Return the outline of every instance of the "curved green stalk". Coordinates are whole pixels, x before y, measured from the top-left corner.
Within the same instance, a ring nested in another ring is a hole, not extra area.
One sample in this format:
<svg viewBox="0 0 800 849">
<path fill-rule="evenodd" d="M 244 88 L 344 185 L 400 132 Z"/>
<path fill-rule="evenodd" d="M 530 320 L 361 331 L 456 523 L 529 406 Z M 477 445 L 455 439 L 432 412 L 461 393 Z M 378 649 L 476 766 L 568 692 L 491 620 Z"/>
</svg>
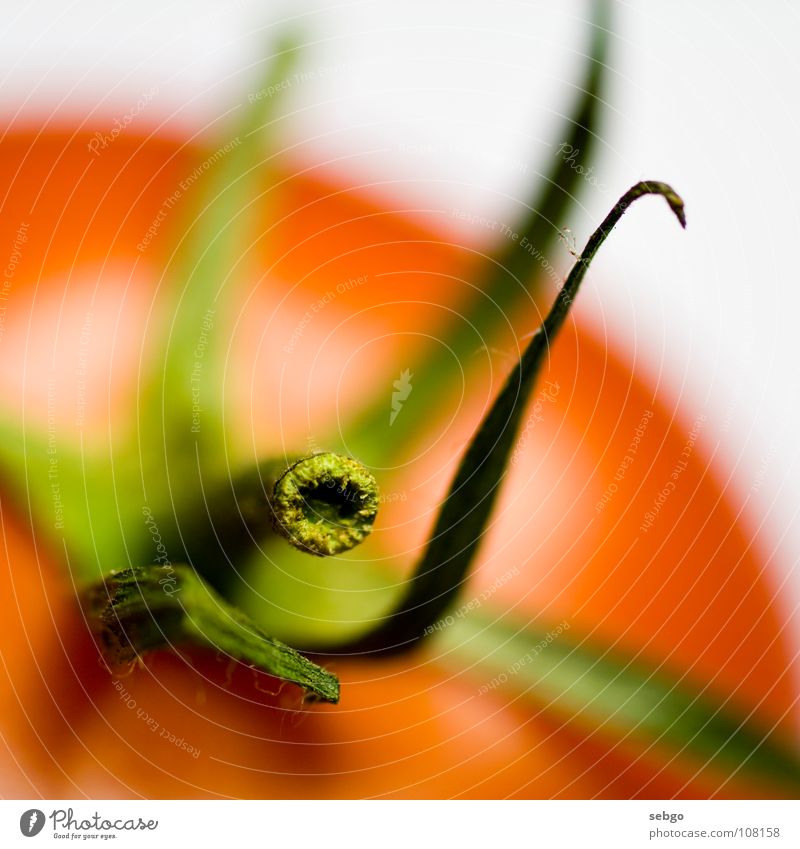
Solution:
<svg viewBox="0 0 800 849">
<path fill-rule="evenodd" d="M 522 414 L 550 345 L 563 324 L 589 266 L 599 248 L 630 205 L 642 196 L 654 194 L 663 196 L 681 224 L 685 228 L 683 201 L 668 184 L 646 180 L 637 184 L 624 194 L 590 238 L 568 277 L 543 325 L 537 330 L 498 397 L 471 441 L 440 511 L 423 557 L 406 585 L 408 589 L 398 605 L 377 628 L 343 650 L 354 652 L 400 652 L 412 648 L 439 619 L 455 599 L 468 574 L 502 483 Z"/>
</svg>

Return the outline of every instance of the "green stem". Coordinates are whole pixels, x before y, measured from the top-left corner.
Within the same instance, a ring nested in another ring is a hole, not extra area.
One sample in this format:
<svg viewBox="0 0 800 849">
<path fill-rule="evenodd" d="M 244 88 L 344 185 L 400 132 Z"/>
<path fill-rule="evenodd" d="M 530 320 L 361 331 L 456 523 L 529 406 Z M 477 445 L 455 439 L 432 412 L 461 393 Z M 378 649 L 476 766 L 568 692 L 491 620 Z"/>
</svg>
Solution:
<svg viewBox="0 0 800 849">
<path fill-rule="evenodd" d="M 512 226 L 518 238 L 505 238 L 479 271 L 472 296 L 459 306 L 459 321 L 443 329 L 441 341 L 424 359 L 402 365 L 417 375 L 425 375 L 426 379 L 415 382 L 413 394 L 389 430 L 386 393 L 381 391 L 373 393 L 377 400 L 348 425 L 345 442 L 348 451 L 366 460 L 374 467 L 389 461 L 396 462 L 405 445 L 417 439 L 428 423 L 432 411 L 441 405 L 442 392 L 460 381 L 463 364 L 488 339 L 497 340 L 498 333 L 509 326 L 509 316 L 523 310 L 535 313 L 533 297 L 545 276 L 531 257 L 536 256 L 547 262 L 559 240 L 569 212 L 577 203 L 579 193 L 589 185 L 584 173 L 559 152 L 566 149 L 580 158 L 581 166 L 591 161 L 598 140 L 597 125 L 604 105 L 603 96 L 609 71 L 609 45 L 611 34 L 611 8 L 607 0 L 594 2 L 590 44 L 583 78 L 575 86 L 579 94 L 549 153 L 551 162 L 541 173 L 536 194 L 524 203 L 524 218 Z"/>
<path fill-rule="evenodd" d="M 210 484 L 200 481 L 201 495 L 175 515 L 157 515 L 152 523 L 163 537 L 167 554 L 175 560 L 185 560 L 216 589 L 229 598 L 231 584 L 238 579 L 236 569 L 275 532 L 302 552 L 322 557 L 340 554 L 360 544 L 370 533 L 377 514 L 379 496 L 376 480 L 365 467 L 351 458 L 327 451 L 291 460 L 268 460 L 233 477 Z M 150 559 L 146 551 L 139 554 L 143 559 Z"/>
<path fill-rule="evenodd" d="M 288 646 L 264 634 L 239 610 L 229 605 L 199 578 L 187 565 L 172 565 L 139 567 L 110 574 L 84 591 L 82 601 L 106 660 L 112 666 L 128 664 L 150 651 L 174 646 L 197 645 L 210 647 L 280 678 L 298 684 L 313 697 L 335 704 L 339 699 L 339 683 L 335 677 Z"/>
<path fill-rule="evenodd" d="M 319 556 L 334 556 L 347 551 L 364 541 L 371 531 L 378 509 L 378 489 L 376 481 L 366 468 L 353 459 L 332 453 L 319 453 L 296 461 L 278 477 L 274 484 L 270 501 L 275 529 L 295 547 L 302 551 Z"/>
<path fill-rule="evenodd" d="M 171 477 L 170 487 L 180 488 L 183 469 L 179 459 L 187 454 L 188 446 L 197 443 L 202 462 L 215 466 L 224 437 L 223 370 L 231 312 L 237 306 L 242 283 L 247 280 L 248 252 L 255 236 L 263 230 L 262 186 L 271 184 L 265 173 L 276 157 L 267 144 L 281 116 L 281 96 L 263 97 L 263 90 L 279 92 L 296 65 L 299 51 L 296 40 L 285 36 L 276 46 L 255 94 L 237 107 L 237 119 L 229 134 L 199 167 L 206 177 L 185 190 L 200 196 L 187 209 L 190 218 L 171 265 L 165 270 L 167 303 L 159 308 L 171 320 L 165 332 L 160 327 L 159 354 L 141 400 L 140 439 L 154 455 L 160 457 Z"/>
<path fill-rule="evenodd" d="M 568 277 L 543 325 L 537 330 L 492 407 L 471 441 L 440 511 L 423 557 L 406 585 L 407 591 L 397 606 L 376 629 L 343 649 L 352 652 L 400 652 L 412 648 L 441 617 L 456 597 L 468 575 L 504 477 L 522 414 L 550 345 L 563 324 L 593 258 L 613 228 L 631 204 L 644 195 L 655 194 L 663 196 L 683 227 L 686 223 L 681 199 L 668 184 L 646 180 L 637 184 L 624 194 L 590 238 Z"/>
</svg>

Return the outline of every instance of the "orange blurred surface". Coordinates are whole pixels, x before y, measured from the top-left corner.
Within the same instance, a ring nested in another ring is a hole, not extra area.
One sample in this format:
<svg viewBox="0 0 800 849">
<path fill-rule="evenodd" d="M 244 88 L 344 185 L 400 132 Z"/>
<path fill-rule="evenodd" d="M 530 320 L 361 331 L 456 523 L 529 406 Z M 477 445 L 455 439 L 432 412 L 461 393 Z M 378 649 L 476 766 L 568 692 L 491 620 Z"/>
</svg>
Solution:
<svg viewBox="0 0 800 849">
<path fill-rule="evenodd" d="M 28 528 L 26 493 L 1 488 L 3 532 L 0 698 L 0 791 L 4 796 L 91 797 L 427 797 L 758 796 L 765 790 L 740 778 L 721 787 L 721 776 L 630 740 L 620 743 L 565 717 L 510 701 L 500 692 L 478 697 L 470 677 L 424 654 L 402 661 L 336 663 L 344 691 L 340 706 L 299 709 L 299 693 L 270 679 L 202 652 L 154 655 L 121 680 L 102 669 L 73 599 L 73 589 L 46 537 Z M 626 362 L 579 325 L 569 324 L 558 341 L 544 378 L 560 385 L 515 461 L 471 587 L 478 593 L 515 565 L 520 573 L 493 594 L 491 608 L 570 622 L 574 632 L 641 656 L 786 730 L 796 727 L 796 684 L 790 676 L 791 646 L 769 571 L 731 490 L 720 483 L 722 470 L 709 466 L 702 436 L 652 527 L 641 532 L 643 517 L 675 468 L 699 410 L 673 411 Z M 145 252 L 136 248 L 167 197 L 206 152 L 171 138 L 122 136 L 99 157 L 87 150 L 91 131 L 8 132 L 2 142 L 2 244 L 10 245 L 22 221 L 29 235 L 7 299 L 0 378 L 10 408 L 41 416 L 42 386 L 56 374 L 70 387 L 82 321 L 93 311 L 96 390 L 86 426 L 100 431 L 131 404 L 148 310 L 183 220 L 178 204 Z M 239 359 L 255 351 L 232 401 L 263 444 L 278 439 L 286 428 L 306 426 L 302 397 L 276 421 L 267 414 L 280 387 L 264 337 L 258 315 L 283 326 L 340 281 L 363 274 L 374 280 L 414 265 L 398 282 L 354 287 L 308 333 L 320 334 L 344 319 L 349 327 L 333 349 L 346 356 L 348 342 L 418 327 L 435 334 L 442 311 L 416 302 L 456 305 L 474 256 L 407 217 L 339 186 L 327 175 L 292 176 L 265 197 L 265 208 L 282 222 L 253 247 L 253 262 L 265 267 L 251 294 L 264 310 L 246 313 L 234 341 Z M 432 479 L 412 500 L 387 505 L 388 536 L 403 550 L 420 546 L 468 437 L 490 395 L 485 386 L 436 437 L 419 436 L 425 465 L 409 464 L 393 479 L 397 489 L 412 490 L 420 479 Z M 359 397 L 357 380 L 338 386 L 321 379 L 317 393 L 320 421 Z M 653 414 L 614 496 L 598 511 L 645 410 Z M 395 366 L 398 342 L 372 348 L 364 380 Z M 309 353 L 291 361 L 301 388 Z M 68 433 L 73 406 L 68 392 L 62 419 Z M 525 333 L 535 316 L 520 314 L 516 331 Z"/>
</svg>

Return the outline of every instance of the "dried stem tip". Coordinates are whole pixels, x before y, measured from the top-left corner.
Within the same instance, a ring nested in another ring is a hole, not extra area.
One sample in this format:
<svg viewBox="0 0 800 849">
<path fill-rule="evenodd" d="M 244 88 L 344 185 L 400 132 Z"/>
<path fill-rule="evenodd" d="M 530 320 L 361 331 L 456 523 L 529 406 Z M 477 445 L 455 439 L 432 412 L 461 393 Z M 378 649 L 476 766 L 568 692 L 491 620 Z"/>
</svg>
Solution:
<svg viewBox="0 0 800 849">
<path fill-rule="evenodd" d="M 246 615 L 223 600 L 186 564 L 176 564 L 168 566 L 147 565 L 114 572 L 83 590 L 81 598 L 87 619 L 95 633 L 106 661 L 112 667 L 131 662 L 153 650 L 192 645 L 209 647 L 281 679 L 293 682 L 304 688 L 309 698 L 335 703 L 339 700 L 339 683 L 337 678 L 288 646 L 262 632 Z"/>
<path fill-rule="evenodd" d="M 319 453 L 295 462 L 276 480 L 271 500 L 275 529 L 297 548 L 319 556 L 333 556 L 344 552 L 361 543 L 370 533 L 377 513 L 379 500 L 377 483 L 369 471 L 360 463 L 350 458 L 333 453 Z"/>
</svg>

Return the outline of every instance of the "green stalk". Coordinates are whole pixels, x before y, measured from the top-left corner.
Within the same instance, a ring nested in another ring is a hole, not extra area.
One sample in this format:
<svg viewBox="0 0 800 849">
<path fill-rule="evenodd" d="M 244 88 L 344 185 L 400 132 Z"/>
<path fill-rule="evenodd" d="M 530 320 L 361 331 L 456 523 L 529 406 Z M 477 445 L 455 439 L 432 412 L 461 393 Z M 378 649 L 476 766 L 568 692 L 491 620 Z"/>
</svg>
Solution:
<svg viewBox="0 0 800 849">
<path fill-rule="evenodd" d="M 366 468 L 350 458 L 328 452 L 320 452 L 307 457 L 264 461 L 235 475 L 208 479 L 194 499 L 175 510 L 164 509 L 148 518 L 152 537 L 157 537 L 171 559 L 188 562 L 209 584 L 229 599 L 240 577 L 240 566 L 276 534 L 300 552 L 326 558 L 344 553 L 363 542 L 370 533 L 378 510 L 379 495 L 376 481 Z M 151 540 L 138 554 L 139 561 L 151 560 L 154 549 Z"/>
<path fill-rule="evenodd" d="M 162 348 L 155 361 L 151 384 L 145 387 L 140 406 L 141 440 L 167 464 L 189 454 L 193 464 L 195 452 L 186 449 L 197 444 L 202 461 L 216 464 L 224 446 L 223 369 L 228 340 L 227 332 L 240 300 L 240 284 L 247 271 L 245 257 L 254 237 L 263 230 L 261 196 L 265 170 L 274 157 L 266 143 L 280 118 L 281 96 L 259 96 L 264 91 L 282 91 L 281 82 L 291 75 L 299 52 L 295 42 L 285 39 L 275 49 L 265 77 L 259 82 L 259 89 L 239 107 L 240 116 L 228 135 L 200 168 L 213 162 L 203 174 L 200 201 L 190 207 L 191 220 L 171 266 L 166 269 L 168 303 L 159 308 L 170 318 Z"/>
<path fill-rule="evenodd" d="M 344 649 L 351 652 L 399 653 L 414 647 L 454 601 L 467 578 L 504 478 L 522 415 L 549 348 L 563 324 L 593 258 L 613 228 L 631 204 L 645 195 L 656 194 L 664 198 L 682 226 L 686 224 L 682 200 L 668 184 L 646 180 L 637 184 L 625 193 L 590 238 L 571 271 L 543 325 L 536 331 L 501 392 L 470 442 L 439 514 L 425 551 L 399 602 L 378 627 Z"/>
<path fill-rule="evenodd" d="M 552 161 L 543 170 L 534 195 L 524 206 L 526 211 L 522 220 L 512 225 L 519 239 L 505 239 L 472 278 L 478 291 L 459 305 L 459 318 L 439 333 L 441 343 L 432 348 L 426 358 L 402 364 L 417 377 L 412 394 L 389 430 L 387 382 L 367 396 L 375 400 L 347 427 L 344 441 L 349 452 L 373 466 L 396 461 L 399 453 L 429 427 L 430 413 L 441 406 L 442 392 L 460 383 L 463 366 L 487 339 L 493 340 L 508 324 L 508 316 L 522 311 L 536 313 L 534 298 L 543 277 L 532 257 L 532 251 L 546 260 L 560 242 L 562 230 L 587 183 L 583 174 L 559 152 L 565 145 L 577 154 L 584 165 L 593 159 L 598 140 L 597 128 L 604 105 L 603 96 L 607 83 L 612 14 L 609 0 L 596 0 L 591 25 L 591 34 L 584 76 L 576 86 L 578 97 L 551 150 Z"/>
<path fill-rule="evenodd" d="M 82 601 L 106 660 L 111 667 L 129 664 L 151 651 L 176 646 L 199 645 L 209 647 L 304 688 L 310 696 L 335 704 L 339 699 L 339 684 L 336 678 L 288 646 L 264 634 L 240 611 L 226 603 L 187 566 L 180 564 L 132 568 L 113 573 L 84 590 Z"/>
</svg>

